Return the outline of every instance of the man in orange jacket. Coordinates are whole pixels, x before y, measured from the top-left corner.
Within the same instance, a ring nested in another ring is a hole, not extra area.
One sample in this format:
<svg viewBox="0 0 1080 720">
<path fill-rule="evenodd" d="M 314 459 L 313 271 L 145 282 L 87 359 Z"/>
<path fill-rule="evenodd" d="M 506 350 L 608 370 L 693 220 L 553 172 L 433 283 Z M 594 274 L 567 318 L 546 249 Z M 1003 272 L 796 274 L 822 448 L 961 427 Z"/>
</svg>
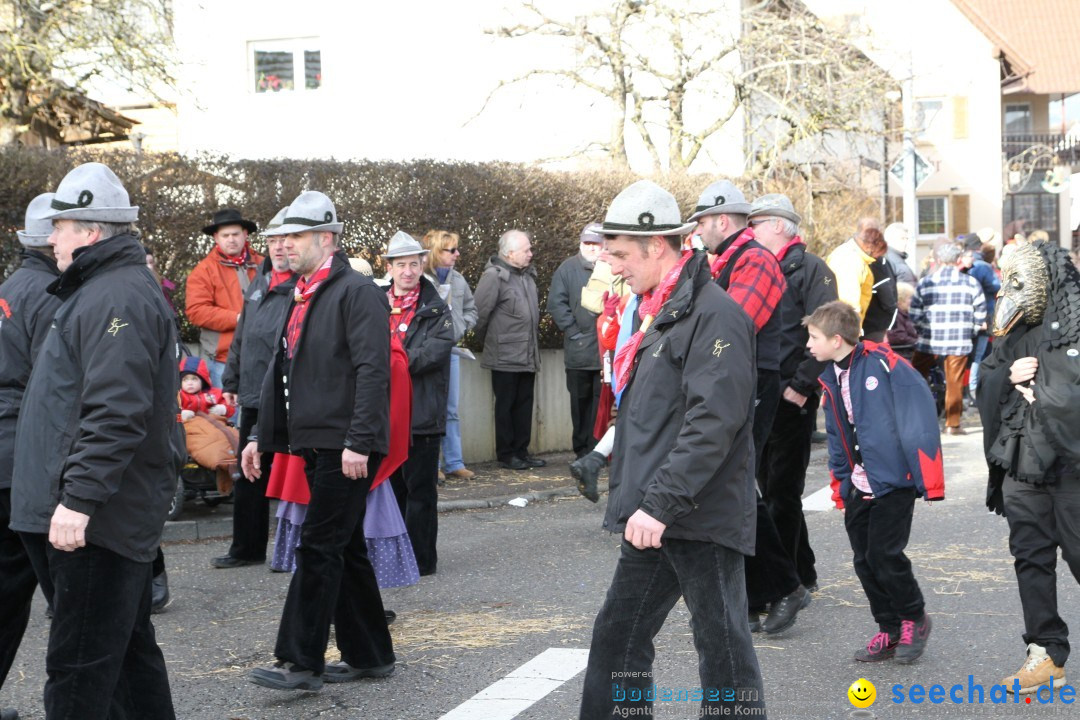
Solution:
<svg viewBox="0 0 1080 720">
<path fill-rule="evenodd" d="M 242 217 L 238 209 L 226 208 L 215 213 L 212 224 L 203 228 L 204 233 L 214 238 L 215 246 L 210 252 L 194 269 L 186 281 L 186 313 L 191 323 L 200 328 L 200 354 L 208 363 L 212 386 L 220 387 L 228 353 L 243 305 L 244 293 L 255 276 L 263 258 L 252 250 L 247 236 L 257 230 L 255 223 Z"/>
</svg>

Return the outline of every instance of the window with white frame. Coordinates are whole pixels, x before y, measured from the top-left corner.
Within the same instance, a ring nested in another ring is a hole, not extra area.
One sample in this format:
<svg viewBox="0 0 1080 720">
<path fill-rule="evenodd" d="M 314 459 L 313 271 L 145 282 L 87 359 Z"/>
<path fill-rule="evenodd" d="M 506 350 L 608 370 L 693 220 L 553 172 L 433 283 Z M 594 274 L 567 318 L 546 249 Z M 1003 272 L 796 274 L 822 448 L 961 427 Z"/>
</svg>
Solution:
<svg viewBox="0 0 1080 720">
<path fill-rule="evenodd" d="M 250 42 L 248 55 L 250 64 L 249 85 L 255 94 L 290 92 L 307 92 L 319 89 L 322 85 L 321 46 L 319 38 L 295 38 L 278 40 Z"/>
<path fill-rule="evenodd" d="M 918 232 L 920 236 L 934 236 L 947 234 L 947 197 L 918 197 L 917 202 Z"/>
</svg>

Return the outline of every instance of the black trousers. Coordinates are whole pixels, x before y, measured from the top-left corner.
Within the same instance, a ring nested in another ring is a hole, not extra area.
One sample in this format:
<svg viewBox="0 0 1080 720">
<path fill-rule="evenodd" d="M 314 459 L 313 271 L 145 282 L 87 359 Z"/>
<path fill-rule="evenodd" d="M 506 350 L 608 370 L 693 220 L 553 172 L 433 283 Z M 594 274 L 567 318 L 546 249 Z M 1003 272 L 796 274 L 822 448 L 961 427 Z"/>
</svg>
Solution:
<svg viewBox="0 0 1080 720">
<path fill-rule="evenodd" d="M 49 570 L 54 586 L 54 617 L 51 627 L 46 660 L 47 678 L 44 693 L 46 715 L 49 720 L 101 720 L 117 718 L 136 718 L 148 720 L 175 720 L 165 660 L 156 640 L 150 614 L 152 573 L 151 562 L 137 562 L 101 547 L 89 544 L 70 553 L 47 547 Z"/>
<path fill-rule="evenodd" d="M 373 568 L 368 557 L 363 527 L 367 496 L 381 457 L 375 453 L 369 457 L 369 477 L 352 480 L 343 475 L 341 464 L 342 449 L 303 450 L 311 496 L 296 553 L 296 568 L 289 586 L 275 648 L 276 658 L 319 673 L 325 669 L 325 656 L 331 622 L 335 625 L 337 645 L 343 660 L 354 667 L 369 668 L 392 664 L 395 658 L 380 593 Z"/>
<path fill-rule="evenodd" d="M 808 539 L 808 532 L 802 508 L 802 498 L 805 488 L 805 481 L 817 411 L 820 400 L 816 394 L 809 397 L 802 408 L 782 399 L 778 404 L 773 426 L 757 474 L 759 484 L 783 547 L 795 564 L 797 574 L 802 584 L 808 587 L 817 583 L 816 559 Z"/>
<path fill-rule="evenodd" d="M 795 591 L 800 583 L 793 563 L 786 554 L 766 504 L 759 491 L 756 501 L 757 519 L 755 549 L 755 554 L 745 560 L 746 583 L 749 609 L 756 610 Z M 757 372 L 757 386 L 753 433 L 755 448 L 755 467 L 759 467 L 764 449 L 771 430 L 780 396 L 779 372 L 759 370 Z"/>
<path fill-rule="evenodd" d="M 247 561 L 262 562 L 266 557 L 266 550 L 269 533 L 269 500 L 266 495 L 267 485 L 272 467 L 273 453 L 262 453 L 260 458 L 261 468 L 261 477 L 253 481 L 241 478 L 234 483 L 233 514 L 233 538 L 228 553 L 231 557 Z M 258 409 L 241 408 L 238 426 L 241 448 L 246 444 L 246 439 L 257 422 Z"/>
<path fill-rule="evenodd" d="M 593 449 L 597 442 L 593 432 L 599 402 L 601 386 L 601 375 L 599 370 L 566 369 L 566 384 L 570 397 L 570 404 L 572 427 L 572 447 L 576 456 L 581 457 Z"/>
<path fill-rule="evenodd" d="M 2 687 L 20 646 L 29 619 L 32 598 L 38 583 L 28 554 L 18 534 L 9 529 L 10 513 L 10 488 L 1 488 L 0 493 L 0 687 Z"/>
<path fill-rule="evenodd" d="M 407 460 L 390 478 L 391 483 L 413 548 L 420 575 L 433 575 L 437 568 L 438 500 L 437 485 L 438 463 L 442 435 L 414 435 Z"/>
<path fill-rule="evenodd" d="M 913 573 L 911 564 L 904 552 L 909 539 L 916 495 L 914 488 L 896 489 L 886 494 L 872 498 L 853 487 L 850 495 L 845 500 L 844 522 L 852 549 L 854 568 L 870 604 L 870 609 L 881 631 L 898 637 L 902 620 L 919 620 L 924 612 L 924 599 Z"/>
<path fill-rule="evenodd" d="M 1014 558 L 1014 565 L 1025 622 L 1024 642 L 1043 646 L 1056 665 L 1064 666 L 1069 656 L 1068 627 L 1058 613 L 1056 587 L 1058 547 L 1075 580 L 1080 581 L 1080 476 L 1065 476 L 1055 484 L 1033 485 L 1008 478 L 1004 481 L 1003 492 L 1010 533 L 1010 550 Z"/>
<path fill-rule="evenodd" d="M 534 395 L 535 373 L 529 372 L 505 372 L 493 370 L 491 374 L 494 405 L 496 448 L 497 459 L 501 462 L 509 462 L 512 457 L 525 458 L 528 454 L 528 449 L 531 439 L 532 414 Z"/>
</svg>

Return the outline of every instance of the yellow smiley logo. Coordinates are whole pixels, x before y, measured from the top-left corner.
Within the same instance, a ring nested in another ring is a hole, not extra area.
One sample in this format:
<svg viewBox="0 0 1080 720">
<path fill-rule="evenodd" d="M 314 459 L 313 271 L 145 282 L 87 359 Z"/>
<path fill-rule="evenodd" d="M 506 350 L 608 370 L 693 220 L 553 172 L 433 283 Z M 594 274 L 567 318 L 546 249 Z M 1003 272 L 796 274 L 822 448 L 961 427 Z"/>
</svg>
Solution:
<svg viewBox="0 0 1080 720">
<path fill-rule="evenodd" d="M 873 704 L 876 698 L 876 689 L 874 685 L 864 678 L 860 678 L 848 688 L 848 697 L 852 705 L 857 708 L 863 709 L 868 707 Z"/>
</svg>

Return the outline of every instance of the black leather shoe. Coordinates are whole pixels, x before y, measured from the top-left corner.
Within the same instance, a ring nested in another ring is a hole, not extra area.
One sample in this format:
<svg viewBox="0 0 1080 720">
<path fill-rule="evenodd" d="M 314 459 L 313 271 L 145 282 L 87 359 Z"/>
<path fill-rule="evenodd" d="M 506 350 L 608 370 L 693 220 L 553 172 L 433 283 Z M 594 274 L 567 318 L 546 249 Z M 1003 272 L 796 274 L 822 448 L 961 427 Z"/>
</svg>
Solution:
<svg viewBox="0 0 1080 720">
<path fill-rule="evenodd" d="M 0 720 L 18 720 L 19 716 L 17 710 L 10 708 L 6 708 L 4 709 L 0 709 Z"/>
<path fill-rule="evenodd" d="M 512 457 L 509 461 L 499 461 L 498 464 L 502 468 L 514 470 L 522 470 L 529 469 L 531 466 L 524 461 L 516 457 Z"/>
<path fill-rule="evenodd" d="M 519 459 L 528 466 L 526 467 L 535 468 L 545 467 L 547 464 L 545 460 L 534 456 L 526 456 Z"/>
<path fill-rule="evenodd" d="M 157 614 L 163 612 L 170 602 L 170 594 L 168 584 L 167 574 L 164 571 L 160 574 L 152 579 L 152 597 L 151 614 Z"/>
<path fill-rule="evenodd" d="M 235 568 L 252 565 L 261 564 L 265 561 L 247 560 L 234 557 L 230 555 L 219 557 L 211 560 L 211 565 L 216 568 L 227 569 Z"/>
<path fill-rule="evenodd" d="M 794 592 L 771 604 L 769 612 L 762 625 L 762 630 L 767 634 L 773 634 L 781 632 L 791 627 L 795 622 L 799 610 L 810 604 L 811 597 L 808 591 L 800 585 Z"/>
<path fill-rule="evenodd" d="M 569 464 L 572 477 L 576 480 L 579 492 L 586 498 L 595 504 L 599 499 L 597 486 L 599 473 L 606 466 L 606 458 L 598 452 L 592 451 L 581 458 Z"/>
</svg>

